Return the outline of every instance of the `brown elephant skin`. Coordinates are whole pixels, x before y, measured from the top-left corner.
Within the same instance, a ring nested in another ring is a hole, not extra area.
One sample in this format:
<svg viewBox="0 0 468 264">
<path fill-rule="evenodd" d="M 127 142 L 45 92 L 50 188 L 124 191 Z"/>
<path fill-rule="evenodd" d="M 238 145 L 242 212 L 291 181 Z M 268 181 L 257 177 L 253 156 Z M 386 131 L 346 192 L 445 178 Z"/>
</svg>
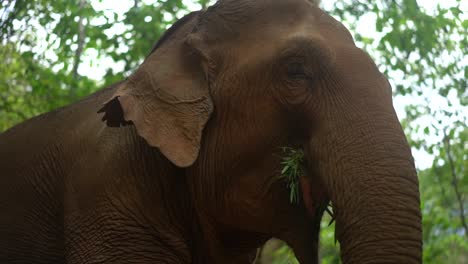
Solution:
<svg viewBox="0 0 468 264">
<path fill-rule="evenodd" d="M 318 263 L 318 236 L 321 218 L 326 205 L 332 203 L 336 221 L 336 237 L 340 244 L 342 263 L 421 263 L 422 238 L 420 206 L 417 176 L 410 150 L 392 104 L 392 91 L 388 81 L 368 55 L 356 46 L 350 33 L 342 24 L 306 0 L 221 0 L 207 10 L 189 14 L 168 30 L 138 69 L 127 79 L 95 93 L 78 102 L 31 119 L 0 134 L 0 263 L 249 263 L 260 245 L 272 237 L 280 238 L 290 245 L 301 263 Z M 281 176 L 283 147 L 303 148 L 305 155 L 305 173 L 301 179 L 302 200 L 298 205 L 289 202 L 289 190 Z"/>
</svg>

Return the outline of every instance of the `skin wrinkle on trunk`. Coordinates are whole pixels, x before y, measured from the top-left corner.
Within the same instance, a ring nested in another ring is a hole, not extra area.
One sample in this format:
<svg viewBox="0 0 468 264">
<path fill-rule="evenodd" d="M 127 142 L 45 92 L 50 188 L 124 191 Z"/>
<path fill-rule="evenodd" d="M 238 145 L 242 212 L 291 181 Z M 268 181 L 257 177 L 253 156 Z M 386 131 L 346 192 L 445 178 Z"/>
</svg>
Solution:
<svg viewBox="0 0 468 264">
<path fill-rule="evenodd" d="M 345 263 L 354 263 L 350 256 L 360 261 L 364 260 L 365 253 L 357 253 L 361 250 L 369 251 L 372 246 L 373 242 L 379 241 L 375 247 L 385 253 L 385 248 L 377 246 L 386 244 L 385 240 L 389 240 L 388 244 L 389 248 L 388 253 L 392 253 L 392 240 L 397 242 L 405 236 L 410 248 L 416 248 L 420 246 L 418 243 L 420 231 L 416 232 L 416 236 L 411 235 L 414 229 L 419 229 L 418 210 L 410 208 L 417 208 L 419 204 L 412 204 L 414 197 L 403 197 L 404 193 L 412 193 L 412 189 L 417 188 L 417 185 L 412 185 L 413 181 L 407 181 L 404 177 L 415 176 L 410 171 L 396 177 L 389 171 L 385 172 L 388 176 L 380 174 L 379 178 L 368 174 L 374 170 L 368 165 L 357 170 L 345 169 L 340 173 L 346 173 L 347 181 L 339 190 L 331 191 L 335 193 L 341 193 L 339 197 L 332 197 L 332 204 L 336 206 L 337 236 L 342 246 L 342 255 Z M 393 167 L 396 172 L 401 167 L 409 166 L 397 161 Z M 384 186 L 389 182 L 396 180 L 392 187 Z M 358 152 L 357 156 L 367 157 L 367 153 Z M 395 227 L 399 227 L 398 232 L 393 236 Z M 345 195 L 347 192 L 358 196 Z M 378 163 L 370 162 L 371 166 Z M 414 217 L 407 217 L 407 215 L 414 215 Z M 357 234 L 361 239 L 355 238 Z M 336 182 L 337 186 L 341 184 Z M 382 160 L 387 158 L 381 157 Z"/>
<path fill-rule="evenodd" d="M 318 158 L 318 169 L 321 173 L 328 195 L 331 200 L 336 218 L 336 236 L 340 243 L 343 263 L 420 263 L 422 247 L 421 238 L 421 220 L 418 184 L 415 167 L 407 142 L 392 106 L 390 90 L 385 87 L 387 84 L 373 62 L 364 54 L 348 47 L 337 51 L 337 64 L 336 69 L 343 77 L 334 84 L 339 88 L 329 88 L 323 91 L 323 96 L 329 96 L 328 105 L 321 105 L 329 111 L 326 118 L 321 119 L 322 127 L 309 144 L 312 158 Z M 353 68 L 350 62 L 360 63 L 362 69 Z M 340 93 L 334 91 L 346 89 Z"/>
<path fill-rule="evenodd" d="M 455 167 L 453 159 L 451 152 L 451 148 L 450 139 L 447 135 L 446 131 L 444 129 L 443 132 L 444 134 L 443 143 L 446 150 L 447 159 L 449 160 L 449 164 L 452 178 L 452 185 L 454 189 L 457 199 L 460 211 L 460 217 L 461 223 L 465 231 L 465 235 L 468 239 L 468 226 L 466 222 L 465 217 L 464 207 L 462 195 L 459 189 L 458 184 L 458 178 L 455 171 Z"/>
<path fill-rule="evenodd" d="M 417 224 L 412 224 L 418 222 L 417 217 L 407 217 L 408 212 L 397 207 L 391 207 L 386 203 L 379 205 L 378 201 L 384 199 L 390 199 L 387 197 L 378 198 L 369 196 L 367 197 L 362 197 L 360 201 L 351 198 L 347 201 L 340 201 L 339 197 L 334 203 L 339 207 L 336 213 L 337 228 L 336 233 L 342 247 L 342 257 L 345 263 L 354 263 L 353 258 L 362 261 L 367 257 L 371 259 L 376 257 L 374 254 L 370 255 L 368 253 L 375 250 L 379 250 L 383 253 L 395 256 L 392 252 L 394 247 L 399 244 L 406 244 L 406 248 L 417 248 L 421 246 L 418 242 L 419 234 L 415 236 L 411 235 L 414 231 L 412 230 L 419 228 Z M 355 208 L 358 206 L 363 207 L 358 210 L 346 213 L 343 213 L 342 208 Z M 395 202 L 402 200 L 401 196 L 394 196 Z M 371 204 L 366 204 L 367 199 L 373 199 Z M 349 189 L 352 186 L 348 186 L 348 192 L 356 192 Z M 355 203 L 364 203 L 359 205 L 353 204 L 353 199 Z M 412 216 L 416 213 L 410 211 Z M 407 243 L 400 241 L 405 239 Z M 388 193 L 393 193 L 389 189 Z M 378 257 L 384 257 L 384 254 Z M 364 262 L 355 262 L 358 263 L 366 263 Z M 388 211 L 385 214 L 384 210 Z M 398 228 L 398 231 L 393 229 Z"/>
<path fill-rule="evenodd" d="M 382 225 L 383 229 L 379 227 L 385 220 L 387 216 L 396 216 L 401 210 L 396 207 L 402 202 L 400 192 L 412 193 L 410 189 L 417 188 L 417 182 L 412 177 L 407 180 L 407 176 L 413 176 L 416 172 L 412 170 L 392 175 L 402 168 L 411 167 L 412 159 L 406 162 L 400 158 L 389 157 L 389 153 L 401 153 L 403 145 L 395 142 L 385 148 L 380 148 L 383 142 L 379 144 L 379 131 L 360 132 L 355 126 L 361 122 L 355 122 L 354 126 L 350 124 L 348 130 L 350 134 L 361 134 L 361 140 L 354 141 L 341 151 L 342 161 L 342 168 L 334 173 L 342 174 L 342 183 L 335 178 L 331 184 L 332 189 L 338 187 L 338 189 L 330 190 L 333 205 L 336 206 L 337 224 L 337 236 L 343 246 L 343 260 L 348 255 L 354 255 L 358 247 L 352 244 L 366 244 L 351 236 L 366 234 L 371 240 L 375 232 L 385 234 L 385 229 L 391 230 L 394 223 L 396 227 L 397 221 Z M 400 226 L 412 226 L 413 221 L 417 223 L 416 218 L 401 222 Z M 420 196 L 406 198 L 410 203 Z M 367 138 L 362 135 L 372 135 L 373 140 Z M 340 154 L 340 147 L 332 152 Z M 384 186 L 390 182 L 394 182 L 391 187 Z M 410 207 L 418 208 L 419 204 L 415 204 Z M 369 157 L 369 150 L 373 150 L 373 154 Z M 385 196 L 378 200 L 376 195 Z M 414 208 L 412 215 L 419 212 Z M 378 178 L 370 173 L 378 173 Z M 388 212 L 382 212 L 383 208 L 387 208 Z M 336 146 L 342 146 L 347 144 L 335 144 Z M 354 135 L 348 138 L 359 138 Z M 356 163 L 362 166 L 356 168 Z M 332 160 L 341 160 L 336 157 Z M 399 139 L 404 142 L 404 138 Z M 386 231 L 391 235 L 391 231 Z M 357 229 L 361 231 L 352 231 Z M 389 165 L 393 161 L 393 165 Z"/>
</svg>

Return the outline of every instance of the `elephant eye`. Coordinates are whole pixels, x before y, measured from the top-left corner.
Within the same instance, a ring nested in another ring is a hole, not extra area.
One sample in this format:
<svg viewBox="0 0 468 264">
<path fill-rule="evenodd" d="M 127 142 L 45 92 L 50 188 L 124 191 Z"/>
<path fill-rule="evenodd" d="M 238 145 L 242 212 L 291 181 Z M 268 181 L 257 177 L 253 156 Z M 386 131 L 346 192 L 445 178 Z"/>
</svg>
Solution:
<svg viewBox="0 0 468 264">
<path fill-rule="evenodd" d="M 305 70 L 303 64 L 299 62 L 292 62 L 287 65 L 287 74 L 289 78 L 294 79 L 304 79 L 308 77 L 305 72 Z"/>
</svg>

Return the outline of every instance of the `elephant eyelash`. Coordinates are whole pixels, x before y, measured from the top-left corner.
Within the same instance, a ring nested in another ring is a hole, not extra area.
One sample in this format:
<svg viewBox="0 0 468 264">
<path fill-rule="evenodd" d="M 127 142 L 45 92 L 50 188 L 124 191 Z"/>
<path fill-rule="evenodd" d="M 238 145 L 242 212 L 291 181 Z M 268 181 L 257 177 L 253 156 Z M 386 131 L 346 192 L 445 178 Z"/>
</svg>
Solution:
<svg viewBox="0 0 468 264">
<path fill-rule="evenodd" d="M 281 60 L 282 61 L 284 74 L 286 75 L 289 80 L 297 81 L 298 80 L 312 80 L 313 76 L 312 72 L 308 64 L 307 58 L 299 54 L 293 54 L 289 53 L 288 55 L 283 57 Z"/>
</svg>

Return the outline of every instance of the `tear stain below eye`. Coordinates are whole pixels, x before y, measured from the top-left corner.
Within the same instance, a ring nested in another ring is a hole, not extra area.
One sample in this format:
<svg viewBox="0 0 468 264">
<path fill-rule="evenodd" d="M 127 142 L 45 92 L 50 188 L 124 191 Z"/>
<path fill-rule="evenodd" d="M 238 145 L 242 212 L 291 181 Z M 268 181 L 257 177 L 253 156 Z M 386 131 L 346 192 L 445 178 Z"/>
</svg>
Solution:
<svg viewBox="0 0 468 264">
<path fill-rule="evenodd" d="M 322 187 L 312 183 L 310 179 L 302 175 L 299 179 L 303 201 L 307 210 L 309 217 L 312 219 L 316 217 L 317 210 L 321 204 L 325 201 L 325 192 Z"/>
</svg>

